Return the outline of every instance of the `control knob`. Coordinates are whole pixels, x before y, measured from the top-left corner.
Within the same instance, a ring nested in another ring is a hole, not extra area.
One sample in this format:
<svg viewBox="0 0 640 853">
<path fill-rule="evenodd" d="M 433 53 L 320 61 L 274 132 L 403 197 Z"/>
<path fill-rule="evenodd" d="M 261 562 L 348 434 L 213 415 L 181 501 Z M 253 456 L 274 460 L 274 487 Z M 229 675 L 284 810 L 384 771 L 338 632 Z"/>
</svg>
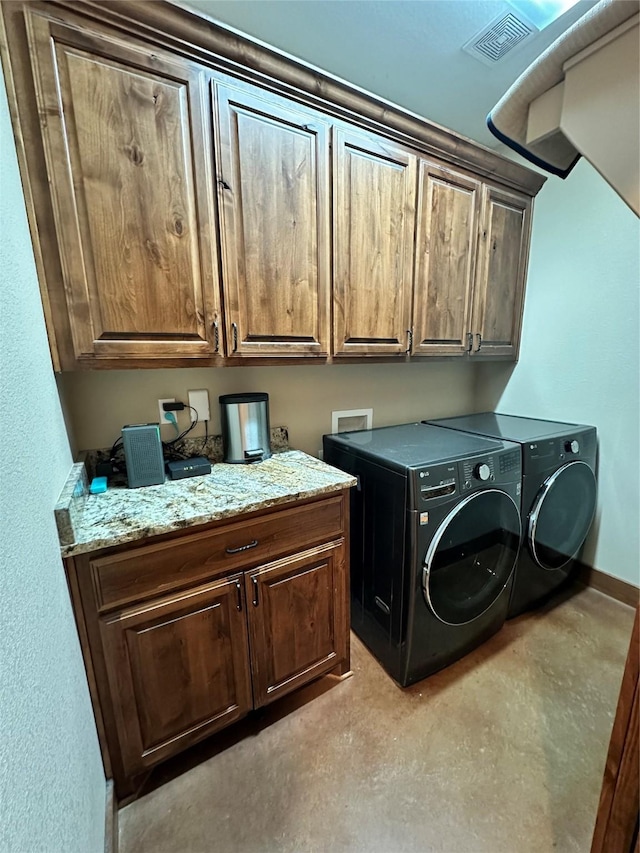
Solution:
<svg viewBox="0 0 640 853">
<path fill-rule="evenodd" d="M 580 446 L 578 441 L 574 439 L 574 440 L 570 441 L 566 441 L 564 446 L 567 453 L 577 454 L 580 450 Z"/>
<path fill-rule="evenodd" d="M 491 473 L 489 465 L 485 463 L 480 463 L 475 466 L 473 473 L 475 478 L 482 481 L 487 481 L 489 478 Z"/>
</svg>

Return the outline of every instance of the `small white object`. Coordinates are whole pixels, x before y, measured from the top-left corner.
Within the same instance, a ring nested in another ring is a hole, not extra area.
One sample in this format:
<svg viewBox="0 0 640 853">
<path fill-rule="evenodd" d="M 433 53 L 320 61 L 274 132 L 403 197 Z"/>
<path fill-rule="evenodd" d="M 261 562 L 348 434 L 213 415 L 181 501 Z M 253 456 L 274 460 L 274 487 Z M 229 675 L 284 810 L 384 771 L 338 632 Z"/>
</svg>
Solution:
<svg viewBox="0 0 640 853">
<path fill-rule="evenodd" d="M 208 390 L 204 389 L 188 391 L 188 400 L 191 407 L 197 411 L 198 419 L 199 422 L 209 421 L 210 419 L 209 397 Z M 193 416 L 194 412 L 190 410 L 190 414 Z"/>
<path fill-rule="evenodd" d="M 168 424 L 173 423 L 166 417 L 167 413 L 163 409 L 163 403 L 175 402 L 175 398 L 166 398 L 158 400 L 159 417 L 159 421 L 160 425 Z M 175 416 L 177 416 L 177 412 L 171 413 Z"/>
<path fill-rule="evenodd" d="M 336 433 L 362 429 L 371 429 L 373 420 L 373 408 L 364 409 L 335 411 L 332 412 L 332 433 Z"/>
</svg>

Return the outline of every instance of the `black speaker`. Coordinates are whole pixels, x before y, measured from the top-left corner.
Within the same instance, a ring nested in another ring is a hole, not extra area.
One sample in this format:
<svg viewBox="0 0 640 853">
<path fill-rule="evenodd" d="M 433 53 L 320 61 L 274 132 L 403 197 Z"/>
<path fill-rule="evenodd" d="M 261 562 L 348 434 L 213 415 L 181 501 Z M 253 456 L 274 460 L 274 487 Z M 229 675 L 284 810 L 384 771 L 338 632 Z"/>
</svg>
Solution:
<svg viewBox="0 0 640 853">
<path fill-rule="evenodd" d="M 163 456 L 159 424 L 154 424 L 127 425 L 122 428 L 122 435 L 128 482 L 130 488 L 161 484 L 165 481 Z"/>
</svg>

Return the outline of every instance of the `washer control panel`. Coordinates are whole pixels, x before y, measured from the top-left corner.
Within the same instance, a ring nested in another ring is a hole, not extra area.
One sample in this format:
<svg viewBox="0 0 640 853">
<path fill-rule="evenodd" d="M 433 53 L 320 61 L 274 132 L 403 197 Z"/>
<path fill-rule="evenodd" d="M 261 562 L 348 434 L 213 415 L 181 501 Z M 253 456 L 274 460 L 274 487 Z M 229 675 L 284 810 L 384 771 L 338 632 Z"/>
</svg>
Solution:
<svg viewBox="0 0 640 853">
<path fill-rule="evenodd" d="M 475 485 L 487 483 L 495 481 L 495 460 L 493 455 L 480 459 L 464 460 L 461 465 L 463 476 L 463 482 L 462 486 L 463 490 L 470 490 Z"/>
<path fill-rule="evenodd" d="M 519 481 L 521 474 L 521 449 L 512 445 L 510 448 L 485 456 L 464 460 L 459 463 L 461 475 L 461 489 L 462 493 L 475 490 Z"/>
<path fill-rule="evenodd" d="M 443 503 L 461 498 L 475 491 L 517 483 L 519 490 L 521 475 L 521 453 L 519 445 L 510 444 L 507 448 L 486 454 L 477 455 L 447 463 L 436 464 L 412 469 L 410 479 L 410 507 L 425 513 Z"/>
</svg>

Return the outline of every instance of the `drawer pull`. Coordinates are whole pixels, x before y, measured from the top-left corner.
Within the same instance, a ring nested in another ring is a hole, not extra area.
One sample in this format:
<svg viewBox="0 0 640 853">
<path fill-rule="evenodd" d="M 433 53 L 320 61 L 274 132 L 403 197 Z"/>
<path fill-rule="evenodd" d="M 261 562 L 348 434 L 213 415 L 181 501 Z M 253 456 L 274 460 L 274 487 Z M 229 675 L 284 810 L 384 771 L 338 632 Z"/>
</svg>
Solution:
<svg viewBox="0 0 640 853">
<path fill-rule="evenodd" d="M 235 554 L 255 548 L 258 544 L 258 540 L 253 540 L 252 542 L 236 548 L 226 548 L 226 553 L 230 555 Z"/>
<path fill-rule="evenodd" d="M 257 577 L 252 577 L 253 589 L 253 598 L 252 602 L 255 607 L 257 607 L 259 603 L 258 590 L 258 581 Z"/>
<path fill-rule="evenodd" d="M 235 587 L 236 585 L 237 599 L 236 608 L 238 612 L 242 611 L 242 587 L 240 582 L 236 580 Z"/>
</svg>

